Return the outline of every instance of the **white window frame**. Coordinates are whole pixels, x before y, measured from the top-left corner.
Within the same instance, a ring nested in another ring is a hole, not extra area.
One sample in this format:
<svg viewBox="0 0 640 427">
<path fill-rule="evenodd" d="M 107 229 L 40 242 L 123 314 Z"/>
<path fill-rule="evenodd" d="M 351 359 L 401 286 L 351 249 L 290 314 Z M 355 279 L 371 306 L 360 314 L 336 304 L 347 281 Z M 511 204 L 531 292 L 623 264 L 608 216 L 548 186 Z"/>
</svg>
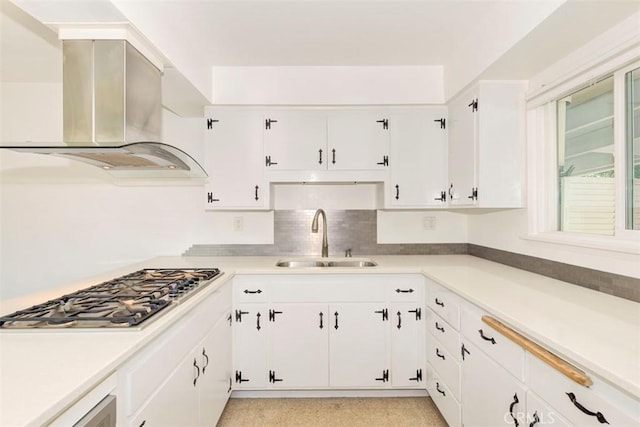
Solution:
<svg viewBox="0 0 640 427">
<path fill-rule="evenodd" d="M 630 59 L 629 51 L 616 57 L 582 72 L 548 90 L 541 97 L 539 93 L 529 99 L 527 114 L 527 149 L 529 222 L 528 233 L 523 239 L 635 254 L 640 254 L 640 230 L 627 230 L 625 222 L 626 207 L 626 165 L 624 160 L 626 155 L 625 122 L 625 96 L 624 77 L 627 72 L 640 67 L 640 47 Z M 558 231 L 558 211 L 557 132 L 556 101 L 610 75 L 614 75 L 614 161 L 616 189 L 616 204 L 615 231 L 613 236 Z"/>
</svg>

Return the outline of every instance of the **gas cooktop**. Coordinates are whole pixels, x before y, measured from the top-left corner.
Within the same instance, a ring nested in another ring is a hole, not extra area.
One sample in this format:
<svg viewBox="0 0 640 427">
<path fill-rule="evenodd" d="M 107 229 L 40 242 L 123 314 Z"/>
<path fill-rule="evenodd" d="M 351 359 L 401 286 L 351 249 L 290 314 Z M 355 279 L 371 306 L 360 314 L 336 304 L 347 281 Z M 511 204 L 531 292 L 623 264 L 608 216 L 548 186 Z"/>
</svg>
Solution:
<svg viewBox="0 0 640 427">
<path fill-rule="evenodd" d="M 0 318 L 0 328 L 11 329 L 102 328 L 135 328 L 156 318 L 160 314 L 182 302 L 209 284 L 222 274 L 216 267 L 211 269 L 143 269 L 48 301 L 16 312 Z"/>
</svg>

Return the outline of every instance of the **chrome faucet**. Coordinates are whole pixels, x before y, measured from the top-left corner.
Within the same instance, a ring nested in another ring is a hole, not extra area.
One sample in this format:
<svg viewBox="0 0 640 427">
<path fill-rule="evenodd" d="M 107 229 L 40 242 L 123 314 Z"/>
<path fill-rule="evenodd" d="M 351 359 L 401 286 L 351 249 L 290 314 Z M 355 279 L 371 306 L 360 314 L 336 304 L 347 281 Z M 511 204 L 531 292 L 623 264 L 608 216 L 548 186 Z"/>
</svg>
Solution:
<svg viewBox="0 0 640 427">
<path fill-rule="evenodd" d="M 314 216 L 312 223 L 311 229 L 312 233 L 318 233 L 318 219 L 319 215 L 322 215 L 323 223 L 323 230 L 322 253 L 322 257 L 328 257 L 327 227 L 327 222 L 326 215 L 323 209 L 317 209 Z"/>
</svg>

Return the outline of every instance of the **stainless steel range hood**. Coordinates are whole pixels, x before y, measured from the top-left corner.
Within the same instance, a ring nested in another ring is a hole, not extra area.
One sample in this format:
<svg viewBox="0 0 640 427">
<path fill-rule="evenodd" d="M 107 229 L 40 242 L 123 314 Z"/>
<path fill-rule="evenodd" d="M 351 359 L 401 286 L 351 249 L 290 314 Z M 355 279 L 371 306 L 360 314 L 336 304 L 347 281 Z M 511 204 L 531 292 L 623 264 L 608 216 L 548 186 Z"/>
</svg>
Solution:
<svg viewBox="0 0 640 427">
<path fill-rule="evenodd" d="M 161 143 L 162 113 L 161 84 L 161 73 L 157 68 L 125 40 L 63 40 L 63 140 L 65 145 L 34 146 L 26 145 L 2 146 L 15 151 L 55 155 L 80 161 L 102 168 L 117 178 L 205 178 L 207 174 L 197 161 L 178 148 Z"/>
</svg>

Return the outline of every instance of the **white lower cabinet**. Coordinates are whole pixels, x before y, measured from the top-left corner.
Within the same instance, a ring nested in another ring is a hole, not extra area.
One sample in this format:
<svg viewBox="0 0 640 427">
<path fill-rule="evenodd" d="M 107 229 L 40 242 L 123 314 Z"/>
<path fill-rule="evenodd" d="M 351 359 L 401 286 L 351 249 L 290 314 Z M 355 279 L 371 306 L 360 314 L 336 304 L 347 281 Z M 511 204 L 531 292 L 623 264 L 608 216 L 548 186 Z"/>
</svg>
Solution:
<svg viewBox="0 0 640 427">
<path fill-rule="evenodd" d="M 176 324 L 127 363 L 118 373 L 122 409 L 118 410 L 118 425 L 139 426 L 215 426 L 231 393 L 231 285 L 227 283 L 195 307 Z"/>
<path fill-rule="evenodd" d="M 525 405 L 526 400 L 525 396 L 526 390 L 525 386 L 502 367 L 463 337 L 464 358 L 461 362 L 461 388 L 462 418 L 465 426 L 492 427 L 503 425 L 521 425 L 520 420 L 526 414 Z"/>
<path fill-rule="evenodd" d="M 296 275 L 292 276 L 257 276 L 241 278 L 234 284 L 236 301 L 234 329 L 235 377 L 234 389 L 290 389 L 423 388 L 423 304 L 423 279 L 416 275 L 356 275 L 340 276 L 324 275 L 317 277 Z"/>
<path fill-rule="evenodd" d="M 427 361 L 426 370 L 426 388 L 431 398 L 450 427 L 458 427 L 462 426 L 461 410 L 461 406 L 458 399 L 456 399 L 451 391 L 431 365 Z"/>
</svg>

